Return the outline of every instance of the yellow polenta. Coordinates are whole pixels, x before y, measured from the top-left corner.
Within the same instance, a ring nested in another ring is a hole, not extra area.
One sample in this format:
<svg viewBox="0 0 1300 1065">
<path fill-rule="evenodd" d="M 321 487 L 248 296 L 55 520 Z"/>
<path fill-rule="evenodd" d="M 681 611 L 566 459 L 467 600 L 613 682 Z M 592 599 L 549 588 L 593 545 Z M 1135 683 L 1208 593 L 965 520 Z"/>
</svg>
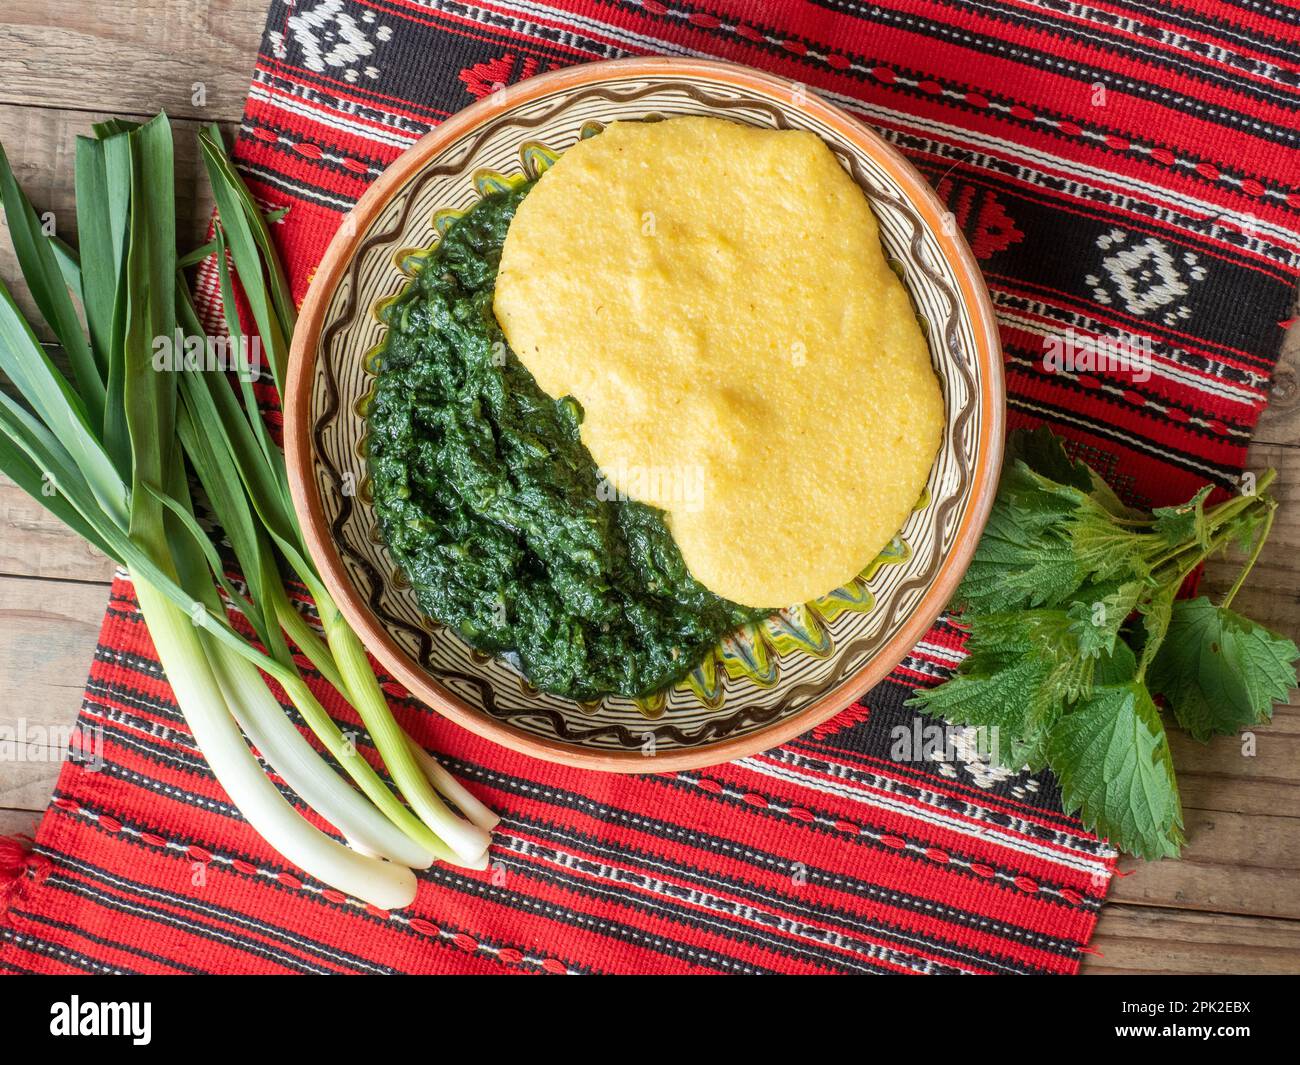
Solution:
<svg viewBox="0 0 1300 1065">
<path fill-rule="evenodd" d="M 652 123 L 616 123 L 565 153 L 521 204 L 504 240 L 494 310 L 512 348 L 550 396 L 573 395 L 586 411 L 581 436 L 613 490 L 661 508 L 690 572 L 712 592 L 744 606 L 778 607 L 809 601 L 853 579 L 887 544 L 921 494 L 939 445 L 943 401 L 907 292 L 884 259 L 875 219 L 863 194 L 816 135 L 804 132 L 761 130 L 721 120 L 691 117 Z"/>
</svg>

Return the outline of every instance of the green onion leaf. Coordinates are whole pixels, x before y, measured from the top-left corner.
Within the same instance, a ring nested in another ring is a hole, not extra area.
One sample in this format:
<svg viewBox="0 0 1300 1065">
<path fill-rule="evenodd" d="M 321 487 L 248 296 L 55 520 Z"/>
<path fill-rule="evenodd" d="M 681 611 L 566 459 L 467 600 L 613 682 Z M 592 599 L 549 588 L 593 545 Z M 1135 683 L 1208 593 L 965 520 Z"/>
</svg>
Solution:
<svg viewBox="0 0 1300 1065">
<path fill-rule="evenodd" d="M 75 304 L 54 250 L 32 205 L 16 181 L 3 148 L 0 145 L 0 193 L 15 252 L 33 299 L 60 342 L 71 363 L 78 391 L 88 416 L 97 425 L 102 418 L 105 400 L 105 383 L 82 328 Z"/>
</svg>

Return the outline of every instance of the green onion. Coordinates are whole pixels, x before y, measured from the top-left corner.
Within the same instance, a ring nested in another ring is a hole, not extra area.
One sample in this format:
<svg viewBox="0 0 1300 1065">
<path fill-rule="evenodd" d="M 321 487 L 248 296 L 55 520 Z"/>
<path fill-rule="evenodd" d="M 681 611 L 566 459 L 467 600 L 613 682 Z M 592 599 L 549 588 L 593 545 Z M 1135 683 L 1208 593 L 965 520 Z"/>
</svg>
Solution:
<svg viewBox="0 0 1300 1065">
<path fill-rule="evenodd" d="M 237 390 L 223 373 L 184 367 L 185 342 L 206 343 L 182 270 L 215 253 L 232 350 L 244 342 L 234 310 L 236 283 L 248 301 L 277 386 L 282 386 L 296 311 L 264 215 L 236 172 L 214 127 L 201 133 L 200 146 L 219 210 L 213 240 L 181 260 L 176 253 L 172 134 L 164 114 L 143 124 L 115 121 L 95 126 L 95 138 L 79 138 L 75 173 L 81 253 L 44 234 L 0 147 L 0 194 L 21 270 L 42 316 L 69 358 L 71 379 L 54 364 L 0 280 L 0 368 L 17 396 L 0 390 L 0 469 L 77 533 L 127 569 L 177 703 L 215 775 L 252 827 L 287 859 L 316 879 L 384 909 L 405 906 L 415 897 L 415 870 L 438 860 L 483 869 L 495 816 L 400 729 L 388 706 L 362 645 L 341 616 L 310 561 L 289 496 L 283 454 L 267 430 L 247 375 L 239 372 Z M 393 780 L 391 785 L 342 732 L 303 679 L 289 642 L 355 707 Z M 191 497 L 192 477 L 229 544 L 248 591 L 238 590 Z M 249 748 L 250 743 L 293 792 L 337 830 L 347 845 L 312 825 L 286 800 Z M 274 678 L 346 777 L 329 764 L 286 715 L 265 677 Z M 283 583 L 289 574 L 301 581 L 315 599 L 324 637 L 294 608 Z M 180 341 L 173 368 L 154 368 L 155 341 Z M 232 626 L 225 601 L 242 613 L 257 637 L 250 643 Z"/>
</svg>

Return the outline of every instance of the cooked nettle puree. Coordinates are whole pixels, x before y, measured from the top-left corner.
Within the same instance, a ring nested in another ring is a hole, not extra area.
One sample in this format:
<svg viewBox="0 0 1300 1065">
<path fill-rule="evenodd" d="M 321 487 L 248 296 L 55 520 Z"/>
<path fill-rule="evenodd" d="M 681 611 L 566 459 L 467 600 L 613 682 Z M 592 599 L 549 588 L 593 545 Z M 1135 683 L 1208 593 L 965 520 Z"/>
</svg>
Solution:
<svg viewBox="0 0 1300 1065">
<path fill-rule="evenodd" d="M 545 394 L 575 399 L 584 412 L 579 435 L 613 494 L 660 509 L 690 575 L 721 599 L 754 608 L 811 601 L 851 580 L 889 543 L 920 496 L 939 446 L 944 410 L 926 345 L 904 287 L 887 264 L 867 199 L 824 144 L 810 132 L 765 130 L 693 116 L 651 123 L 616 123 L 567 151 L 520 204 L 505 236 L 492 306 L 511 347 Z"/>
<path fill-rule="evenodd" d="M 385 542 L 425 612 L 485 652 L 511 654 L 537 688 L 581 700 L 609 693 L 640 695 L 670 685 L 699 663 L 720 636 L 767 612 L 742 608 L 716 597 L 691 577 L 659 511 L 609 489 L 579 436 L 582 408 L 572 398 L 547 396 L 508 347 L 492 311 L 493 290 L 506 229 L 531 185 L 484 199 L 450 228 L 405 289 L 381 313 L 388 326 L 368 415 L 368 450 L 373 504 Z"/>
</svg>

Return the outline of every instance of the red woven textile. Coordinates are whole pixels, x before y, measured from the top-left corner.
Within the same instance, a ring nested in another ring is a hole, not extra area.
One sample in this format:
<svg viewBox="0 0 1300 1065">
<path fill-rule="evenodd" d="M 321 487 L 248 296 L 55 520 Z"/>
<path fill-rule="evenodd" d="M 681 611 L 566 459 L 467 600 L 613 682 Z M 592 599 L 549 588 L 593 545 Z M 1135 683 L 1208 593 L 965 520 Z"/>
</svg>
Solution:
<svg viewBox="0 0 1300 1065">
<path fill-rule="evenodd" d="M 565 64 L 630 54 L 706 54 L 773 70 L 848 108 L 899 146 L 941 191 L 970 240 L 991 287 L 1006 350 L 1012 424 L 1051 423 L 1133 503 L 1181 501 L 1205 481 L 1233 482 L 1265 398 L 1300 259 L 1300 73 L 1293 62 L 1300 12 L 1251 0 L 1201 2 L 1028 0 L 730 3 L 374 0 L 274 0 L 237 149 L 259 196 L 292 209 L 277 231 L 299 297 L 341 216 L 384 165 L 437 121 L 499 85 Z M 701 771 L 631 779 L 564 769 L 505 752 L 445 723 L 388 684 L 399 719 L 505 818 L 486 873 L 431 869 L 413 906 L 402 913 L 376 912 L 300 876 L 248 830 L 208 771 L 173 703 L 126 582 L 116 582 L 87 689 L 81 727 L 102 744 L 102 766 L 67 765 L 36 843 L 47 865 L 15 894 L 0 946 L 0 969 L 12 972 L 737 972 L 1072 973 L 1092 932 L 1114 863 L 1109 850 L 1063 813 L 1051 778 L 995 772 L 975 761 L 898 761 L 894 748 L 916 719 L 902 703 L 914 686 L 939 681 L 961 657 L 960 633 L 942 620 L 889 680 L 814 734 L 759 756 Z M 1044 367 L 1048 340 L 1076 337 L 1149 337 L 1155 355 L 1149 376 Z M 349 729 L 360 726 L 322 687 L 328 706 Z"/>
</svg>

